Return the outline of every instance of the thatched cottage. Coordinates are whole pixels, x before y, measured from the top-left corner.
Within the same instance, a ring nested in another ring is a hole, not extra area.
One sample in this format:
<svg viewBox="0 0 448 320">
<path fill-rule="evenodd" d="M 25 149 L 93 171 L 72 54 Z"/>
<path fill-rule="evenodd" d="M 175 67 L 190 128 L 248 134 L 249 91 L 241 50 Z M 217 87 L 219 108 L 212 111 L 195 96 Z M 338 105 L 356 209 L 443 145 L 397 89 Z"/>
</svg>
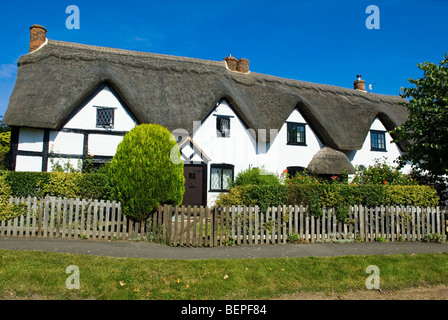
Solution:
<svg viewBox="0 0 448 320">
<path fill-rule="evenodd" d="M 408 114 L 401 98 L 366 92 L 364 80 L 358 77 L 352 89 L 279 78 L 250 71 L 248 60 L 228 57 L 221 61 L 212 61 L 115 49 L 49 40 L 45 27 L 31 26 L 30 52 L 19 59 L 17 79 L 3 122 L 12 127 L 11 170 L 22 171 L 50 171 L 53 162 L 71 162 L 75 165 L 91 153 L 96 164 L 100 164 L 111 159 L 124 135 L 139 123 L 155 123 L 167 127 L 179 142 L 185 166 L 186 188 L 185 204 L 203 204 L 213 201 L 216 195 L 227 189 L 228 183 L 239 172 L 250 167 L 263 167 L 267 170 L 279 173 L 288 168 L 291 173 L 306 168 L 312 173 L 324 175 L 336 175 L 343 172 L 353 173 L 356 165 L 369 165 L 377 158 L 386 158 L 391 162 L 403 152 L 403 146 L 394 144 L 388 131 L 404 122 Z"/>
</svg>

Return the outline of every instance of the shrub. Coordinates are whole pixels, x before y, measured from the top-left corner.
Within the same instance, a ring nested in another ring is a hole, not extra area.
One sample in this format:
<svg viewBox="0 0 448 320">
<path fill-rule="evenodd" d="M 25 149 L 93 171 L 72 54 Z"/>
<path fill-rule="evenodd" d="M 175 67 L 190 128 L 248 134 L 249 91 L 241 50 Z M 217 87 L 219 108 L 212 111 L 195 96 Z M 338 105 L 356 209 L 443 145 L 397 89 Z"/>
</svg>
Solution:
<svg viewBox="0 0 448 320">
<path fill-rule="evenodd" d="M 5 170 L 8 168 L 9 164 L 9 157 L 10 145 L 11 133 L 10 131 L 6 131 L 4 132 L 0 132 L 0 170 Z"/>
<path fill-rule="evenodd" d="M 272 185 L 276 186 L 280 185 L 280 182 L 276 175 L 263 169 L 255 168 L 252 168 L 239 172 L 231 186 L 254 185 Z"/>
<path fill-rule="evenodd" d="M 229 193 L 224 193 L 219 196 L 216 202 L 216 206 L 229 206 L 234 205 L 259 206 L 261 210 L 266 211 L 268 207 L 281 205 L 285 204 L 290 205 L 302 205 L 307 206 L 310 213 L 315 216 L 319 217 L 323 214 L 322 207 L 334 208 L 335 213 L 339 221 L 344 221 L 348 216 L 350 205 L 378 206 L 383 204 L 392 205 L 435 206 L 438 202 L 438 197 L 437 193 L 433 188 L 425 186 L 396 186 L 374 185 L 354 185 L 334 183 L 320 183 L 318 184 L 291 184 L 276 186 L 253 185 L 239 186 L 231 188 Z"/>
<path fill-rule="evenodd" d="M 6 172 L 5 175 L 5 180 L 11 189 L 11 195 L 19 197 L 25 197 L 30 196 L 39 198 L 45 196 L 45 192 L 44 189 L 47 184 L 50 177 L 50 173 L 38 172 Z"/>
<path fill-rule="evenodd" d="M 217 201 L 215 202 L 216 206 L 230 206 L 232 205 L 259 206 L 261 210 L 266 211 L 268 207 L 282 205 L 286 203 L 287 197 L 287 187 L 283 185 L 272 186 L 266 185 L 247 185 L 243 186 L 238 186 L 231 188 L 229 193 L 223 193 L 219 195 Z"/>
<path fill-rule="evenodd" d="M 355 184 L 369 185 L 370 184 L 378 185 L 382 184 L 386 185 L 415 185 L 418 183 L 409 175 L 403 174 L 398 167 L 390 166 L 384 161 L 381 162 L 379 159 L 376 159 L 374 165 L 363 168 L 362 169 L 358 167 L 356 169 L 355 175 L 352 181 Z"/>
<path fill-rule="evenodd" d="M 160 204 L 182 204 L 185 187 L 185 179 L 183 173 L 183 163 L 179 161 L 180 153 L 176 143 L 168 129 L 158 125 L 150 124 L 144 124 L 134 128 L 124 136 L 123 140 L 119 145 L 109 167 L 109 175 L 113 197 L 121 202 L 124 214 L 136 219 L 141 220 L 148 218 L 151 213 L 158 208 Z"/>
<path fill-rule="evenodd" d="M 287 188 L 282 185 L 275 186 L 263 185 L 252 185 L 244 189 L 244 199 L 248 205 L 255 205 L 259 206 L 261 210 L 265 212 L 268 207 L 277 206 L 285 204 L 287 199 Z"/>
<path fill-rule="evenodd" d="M 244 192 L 245 187 L 241 186 L 237 186 L 231 188 L 228 193 L 221 193 L 218 197 L 215 203 L 216 207 L 225 207 L 234 205 L 237 206 L 241 206 L 245 205 Z"/>
<path fill-rule="evenodd" d="M 78 196 L 80 191 L 77 184 L 77 181 L 81 175 L 80 173 L 75 173 L 69 174 L 62 172 L 52 172 L 43 188 L 44 195 L 48 195 L 52 196 L 74 198 Z"/>
<path fill-rule="evenodd" d="M 385 189 L 385 203 L 388 205 L 402 205 L 417 206 L 428 207 L 437 206 L 439 201 L 439 196 L 434 188 L 429 186 L 390 186 Z"/>
<path fill-rule="evenodd" d="M 111 198 L 111 188 L 109 182 L 108 176 L 106 174 L 96 173 L 88 173 L 84 174 L 81 174 L 77 180 L 77 187 L 79 191 L 77 196 L 81 198 L 88 199 L 102 199 L 107 200 Z"/>
<path fill-rule="evenodd" d="M 73 173 L 51 172 L 5 172 L 4 175 L 6 184 L 10 187 L 12 196 L 23 197 L 30 196 L 40 198 L 48 195 L 66 197 L 76 197 L 88 199 L 96 199 L 111 200 L 110 189 L 107 175 L 103 174 L 87 174 Z"/>
<path fill-rule="evenodd" d="M 25 206 L 21 205 L 9 204 L 9 200 L 11 196 L 11 190 L 8 184 L 6 183 L 4 174 L 0 174 L 0 221 L 12 219 L 25 213 Z"/>
</svg>

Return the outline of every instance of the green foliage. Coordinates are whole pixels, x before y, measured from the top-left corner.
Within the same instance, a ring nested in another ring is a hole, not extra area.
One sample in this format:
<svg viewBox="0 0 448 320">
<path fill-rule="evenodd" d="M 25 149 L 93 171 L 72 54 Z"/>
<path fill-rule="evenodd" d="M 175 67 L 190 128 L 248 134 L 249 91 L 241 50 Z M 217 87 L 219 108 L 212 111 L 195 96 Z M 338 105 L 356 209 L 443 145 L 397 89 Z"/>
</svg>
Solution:
<svg viewBox="0 0 448 320">
<path fill-rule="evenodd" d="M 9 158 L 11 131 L 6 131 L 4 132 L 0 132 L 0 170 L 7 170 L 9 166 Z"/>
<path fill-rule="evenodd" d="M 384 243 L 388 242 L 388 240 L 386 238 L 382 237 L 378 237 L 376 240 L 377 242 Z"/>
<path fill-rule="evenodd" d="M 259 168 L 251 168 L 241 172 L 236 176 L 235 181 L 230 186 L 254 185 L 269 185 L 276 186 L 280 185 L 280 181 L 275 174 Z"/>
<path fill-rule="evenodd" d="M 22 197 L 32 196 L 33 197 L 43 197 L 45 194 L 44 189 L 50 177 L 50 173 L 36 172 L 6 172 L 5 175 L 5 180 L 10 187 L 13 196 Z"/>
<path fill-rule="evenodd" d="M 102 199 L 107 200 L 111 199 L 110 192 L 110 188 L 107 175 L 97 173 L 93 174 L 68 173 L 56 172 L 5 172 L 4 175 L 6 183 L 9 187 L 13 196 L 24 197 L 30 196 L 40 198 L 48 195 L 66 197 L 73 197 L 89 199 Z"/>
<path fill-rule="evenodd" d="M 427 185 L 432 187 L 436 189 L 438 194 L 440 198 L 439 204 L 442 206 L 448 206 L 448 179 L 447 175 L 441 176 L 432 175 L 431 173 L 418 171 L 419 170 L 412 170 L 410 174 L 414 180 L 418 182 L 418 184 L 423 185 Z"/>
<path fill-rule="evenodd" d="M 107 200 L 111 198 L 111 188 L 109 184 L 109 180 L 107 174 L 95 173 L 82 173 L 76 181 L 78 192 L 77 197 L 87 199 L 102 199 Z"/>
<path fill-rule="evenodd" d="M 388 205 L 406 205 L 415 206 L 430 207 L 437 206 L 439 201 L 439 197 L 436 190 L 429 186 L 390 186 L 385 189 L 385 203 Z"/>
<path fill-rule="evenodd" d="M 25 206 L 21 205 L 9 204 L 9 200 L 11 196 L 11 190 L 8 184 L 6 183 L 4 174 L 0 174 L 0 221 L 6 220 L 10 220 L 25 213 Z"/>
<path fill-rule="evenodd" d="M 444 243 L 446 240 L 446 236 L 445 234 L 433 233 L 429 233 L 425 235 L 423 241 L 428 242 Z"/>
<path fill-rule="evenodd" d="M 312 176 L 308 174 L 307 169 L 302 172 L 297 174 L 293 177 L 291 178 L 287 178 L 285 181 L 286 184 L 303 185 L 315 184 L 319 184 L 324 182 L 324 180 L 317 177 Z"/>
<path fill-rule="evenodd" d="M 130 217 L 141 220 L 145 219 L 162 204 L 182 204 L 185 187 L 185 179 L 183 173 L 183 162 L 179 161 L 180 153 L 176 142 L 172 137 L 170 132 L 162 126 L 150 124 L 144 124 L 134 128 L 123 138 L 109 167 L 109 174 L 113 197 L 122 203 L 123 212 Z"/>
<path fill-rule="evenodd" d="M 86 173 L 86 174 L 95 172 L 94 167 L 94 159 L 93 155 L 88 152 L 88 150 L 85 151 L 87 151 L 86 154 L 87 154 L 83 162 L 82 167 L 82 173 Z"/>
<path fill-rule="evenodd" d="M 287 199 L 287 187 L 283 185 L 272 186 L 268 185 L 246 185 L 242 186 L 238 186 L 231 188 L 229 193 L 223 193 L 219 195 L 215 204 L 219 207 L 230 206 L 232 205 L 259 206 L 261 210 L 266 211 L 268 207 L 283 205 Z"/>
<path fill-rule="evenodd" d="M 244 196 L 246 202 L 250 205 L 255 205 L 259 206 L 261 210 L 266 211 L 268 207 L 277 206 L 285 204 L 287 197 L 287 188 L 282 185 L 275 186 L 263 185 L 251 185 L 245 189 Z"/>
<path fill-rule="evenodd" d="M 370 184 L 379 185 L 377 184 L 400 185 L 415 185 L 418 183 L 409 175 L 403 174 L 399 169 L 398 165 L 396 167 L 387 165 L 386 161 L 381 162 L 379 159 L 375 159 L 375 164 L 362 169 L 358 167 L 356 169 L 355 175 L 351 183 L 365 185 Z"/>
<path fill-rule="evenodd" d="M 76 173 L 69 174 L 62 172 L 53 172 L 50 176 L 43 188 L 43 191 L 45 195 L 55 196 L 59 196 L 71 198 L 75 198 L 79 193 L 79 189 L 77 183 L 77 181 L 82 174 Z"/>
<path fill-rule="evenodd" d="M 268 207 L 281 205 L 285 204 L 290 205 L 302 205 L 307 206 L 310 213 L 318 218 L 323 215 L 322 207 L 333 208 L 337 218 L 340 221 L 344 221 L 348 216 L 350 206 L 355 205 L 373 206 L 388 205 L 400 205 L 421 206 L 425 207 L 438 205 L 439 198 L 435 189 L 428 186 L 403 186 L 381 185 L 357 185 L 337 183 L 317 183 L 315 184 L 290 184 L 278 186 L 259 186 L 255 185 L 239 186 L 230 189 L 230 193 L 224 193 L 219 196 L 216 205 L 221 206 L 242 205 L 251 206 L 258 205 L 264 212 Z"/>
<path fill-rule="evenodd" d="M 392 131 L 396 136 L 396 141 L 405 141 L 410 142 L 405 153 L 400 158 L 401 165 L 404 165 L 407 161 L 411 161 L 416 169 L 420 171 L 426 171 L 436 176 L 442 176 L 448 174 L 448 132 L 445 127 L 448 121 L 448 52 L 439 64 L 425 62 L 417 65 L 424 73 L 423 77 L 418 79 L 408 79 L 413 87 L 402 89 L 400 95 L 411 100 L 406 105 L 409 113 L 408 118 L 402 125 Z"/>
<path fill-rule="evenodd" d="M 248 187 L 246 186 L 237 186 L 231 188 L 228 193 L 221 193 L 218 197 L 215 203 L 216 207 L 225 207 L 234 205 L 237 206 L 241 206 L 245 205 L 245 203 L 244 190 Z"/>
</svg>

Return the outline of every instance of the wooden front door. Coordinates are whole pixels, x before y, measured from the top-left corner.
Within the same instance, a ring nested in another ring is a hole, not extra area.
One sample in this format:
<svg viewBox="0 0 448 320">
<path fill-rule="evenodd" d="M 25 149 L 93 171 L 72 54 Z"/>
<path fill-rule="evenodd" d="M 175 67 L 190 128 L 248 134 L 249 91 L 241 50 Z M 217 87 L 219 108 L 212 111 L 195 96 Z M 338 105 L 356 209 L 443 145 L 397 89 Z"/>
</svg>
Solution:
<svg viewBox="0 0 448 320">
<path fill-rule="evenodd" d="M 207 181 L 206 177 L 207 169 L 206 165 L 184 165 L 185 187 L 185 192 L 183 201 L 183 205 L 201 205 L 206 206 L 206 181 Z"/>
</svg>

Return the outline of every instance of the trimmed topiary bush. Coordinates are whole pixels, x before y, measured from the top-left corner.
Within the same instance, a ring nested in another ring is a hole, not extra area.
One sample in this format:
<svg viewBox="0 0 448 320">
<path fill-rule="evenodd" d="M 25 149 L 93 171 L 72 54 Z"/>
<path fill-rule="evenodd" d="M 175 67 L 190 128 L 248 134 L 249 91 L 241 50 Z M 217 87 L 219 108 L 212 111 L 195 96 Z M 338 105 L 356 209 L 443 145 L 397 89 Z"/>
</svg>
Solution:
<svg viewBox="0 0 448 320">
<path fill-rule="evenodd" d="M 109 167 L 109 173 L 112 195 L 117 200 L 121 202 L 124 214 L 138 220 L 144 220 L 162 204 L 182 204 L 185 188 L 185 180 L 183 172 L 183 163 L 179 160 L 180 154 L 177 144 L 168 130 L 160 125 L 144 124 L 136 127 L 124 136 L 123 140 L 119 145 Z"/>
</svg>

